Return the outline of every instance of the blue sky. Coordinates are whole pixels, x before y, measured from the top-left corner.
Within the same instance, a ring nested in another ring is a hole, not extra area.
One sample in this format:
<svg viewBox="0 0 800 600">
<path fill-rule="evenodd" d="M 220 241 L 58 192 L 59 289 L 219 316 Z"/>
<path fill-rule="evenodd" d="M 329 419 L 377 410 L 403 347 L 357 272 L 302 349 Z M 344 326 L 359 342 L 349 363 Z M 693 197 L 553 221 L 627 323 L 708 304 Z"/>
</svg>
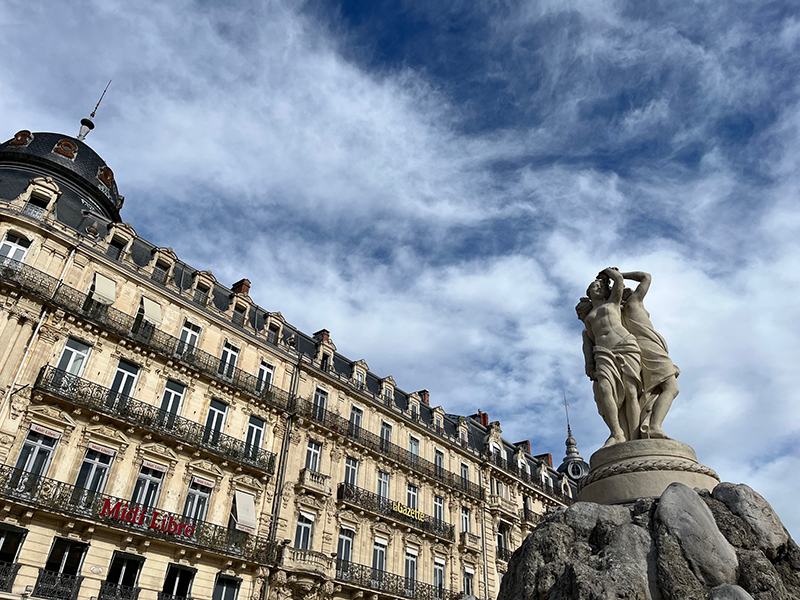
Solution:
<svg viewBox="0 0 800 600">
<path fill-rule="evenodd" d="M 0 6 L 0 134 L 5 140 L 21 129 L 75 133 L 109 78 L 114 79 L 88 141 L 111 165 L 126 201 L 123 216 L 141 235 L 227 283 L 248 276 L 256 302 L 310 333 L 327 327 L 341 352 L 411 391 L 424 388 L 449 412 L 487 411 L 512 441 L 530 438 L 533 451 L 564 455 L 563 393 L 570 399 L 573 430 L 585 458 L 607 437 L 583 372 L 580 329 L 573 307 L 598 270 L 610 265 L 654 273 L 647 306 L 681 370 L 681 393 L 664 425 L 669 435 L 694 446 L 700 459 L 729 481 L 749 483 L 771 501 L 795 536 L 800 532 L 795 500 L 800 494 L 800 418 L 797 377 L 800 348 L 799 74 L 800 9 L 791 3 L 556 1 L 348 2 L 105 2 L 39 3 L 12 0 Z"/>
</svg>

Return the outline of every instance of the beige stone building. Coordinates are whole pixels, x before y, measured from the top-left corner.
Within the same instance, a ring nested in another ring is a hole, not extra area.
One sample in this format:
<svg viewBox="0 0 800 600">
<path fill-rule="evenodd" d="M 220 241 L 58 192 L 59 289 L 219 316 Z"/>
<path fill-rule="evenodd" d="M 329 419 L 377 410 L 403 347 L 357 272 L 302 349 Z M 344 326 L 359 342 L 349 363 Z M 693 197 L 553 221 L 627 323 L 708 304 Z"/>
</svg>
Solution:
<svg viewBox="0 0 800 600">
<path fill-rule="evenodd" d="M 225 288 L 209 272 L 184 264 L 171 249 L 152 246 L 119 218 L 123 201 L 108 165 L 82 140 L 92 124 L 86 119 L 81 137 L 22 131 L 0 146 L 0 539 L 0 598 L 198 599 L 347 598 L 455 598 L 465 595 L 495 598 L 508 558 L 548 507 L 569 503 L 585 466 L 575 448 L 557 471 L 547 456 L 530 456 L 528 442 L 508 443 L 485 414 L 461 417 L 432 404 L 428 391 L 404 392 L 391 377 L 373 374 L 364 360 L 351 361 L 338 352 L 327 330 L 309 336 L 251 301 L 247 279 Z"/>
</svg>

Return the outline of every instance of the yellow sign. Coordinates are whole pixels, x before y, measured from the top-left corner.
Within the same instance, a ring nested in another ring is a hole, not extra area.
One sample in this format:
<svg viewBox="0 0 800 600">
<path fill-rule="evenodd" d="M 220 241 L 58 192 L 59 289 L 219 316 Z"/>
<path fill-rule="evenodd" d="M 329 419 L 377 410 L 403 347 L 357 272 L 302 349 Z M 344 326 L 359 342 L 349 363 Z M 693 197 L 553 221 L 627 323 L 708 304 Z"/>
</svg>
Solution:
<svg viewBox="0 0 800 600">
<path fill-rule="evenodd" d="M 391 505 L 392 510 L 406 516 L 419 521 L 425 521 L 425 514 L 417 509 L 413 509 L 399 502 L 395 501 Z"/>
</svg>

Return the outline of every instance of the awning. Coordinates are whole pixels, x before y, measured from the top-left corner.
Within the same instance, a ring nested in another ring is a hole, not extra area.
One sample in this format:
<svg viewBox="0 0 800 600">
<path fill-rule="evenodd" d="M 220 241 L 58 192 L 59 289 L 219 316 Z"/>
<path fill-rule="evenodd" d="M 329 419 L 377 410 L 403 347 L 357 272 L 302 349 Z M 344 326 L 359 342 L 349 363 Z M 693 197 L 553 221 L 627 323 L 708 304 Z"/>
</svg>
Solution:
<svg viewBox="0 0 800 600">
<path fill-rule="evenodd" d="M 94 287 L 92 295 L 92 299 L 103 304 L 112 305 L 115 300 L 115 292 L 116 284 L 114 280 L 110 279 L 99 273 L 95 273 L 94 280 Z"/>
<path fill-rule="evenodd" d="M 162 323 L 161 306 L 157 303 L 143 296 L 142 299 L 142 303 L 144 311 L 144 319 L 154 325 L 159 325 Z"/>
<path fill-rule="evenodd" d="M 249 533 L 256 533 L 257 527 L 254 500 L 254 496 L 248 493 L 236 490 L 235 493 L 236 513 L 235 522 L 235 529 Z"/>
</svg>

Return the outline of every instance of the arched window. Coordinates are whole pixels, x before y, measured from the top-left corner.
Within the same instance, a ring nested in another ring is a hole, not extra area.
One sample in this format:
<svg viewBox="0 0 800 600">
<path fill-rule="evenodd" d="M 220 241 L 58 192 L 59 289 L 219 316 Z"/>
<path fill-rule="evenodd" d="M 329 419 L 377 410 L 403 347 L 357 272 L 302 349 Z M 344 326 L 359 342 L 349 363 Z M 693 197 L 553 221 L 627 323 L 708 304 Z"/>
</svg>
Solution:
<svg viewBox="0 0 800 600">
<path fill-rule="evenodd" d="M 5 266 L 12 266 L 23 261 L 32 242 L 24 237 L 9 230 L 5 235 L 0 246 L 0 262 Z"/>
</svg>

